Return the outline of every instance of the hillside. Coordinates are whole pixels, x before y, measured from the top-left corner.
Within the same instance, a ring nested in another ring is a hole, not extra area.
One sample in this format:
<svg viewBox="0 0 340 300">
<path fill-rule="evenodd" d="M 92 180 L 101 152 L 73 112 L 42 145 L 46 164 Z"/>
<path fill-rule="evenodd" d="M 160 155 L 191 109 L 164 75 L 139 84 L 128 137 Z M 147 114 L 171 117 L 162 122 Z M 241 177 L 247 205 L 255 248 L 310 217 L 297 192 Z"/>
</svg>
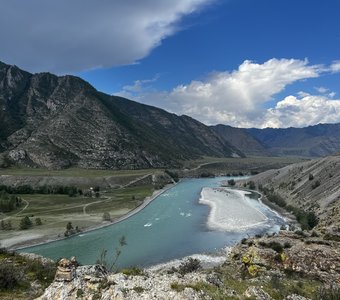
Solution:
<svg viewBox="0 0 340 300">
<path fill-rule="evenodd" d="M 288 204 L 299 207 L 306 211 L 312 211 L 319 217 L 320 221 L 318 225 L 319 229 L 332 229 L 339 234 L 340 224 L 340 192 L 339 188 L 340 174 L 340 156 L 330 156 L 323 158 L 317 159 L 301 163 L 290 165 L 278 170 L 272 170 L 256 175 L 252 179 L 256 184 L 274 190 L 275 193 L 283 197 Z"/>
<path fill-rule="evenodd" d="M 271 156 L 270 151 L 260 142 L 250 134 L 247 130 L 219 124 L 215 126 L 211 126 L 212 129 L 227 142 L 231 144 L 242 151 L 242 152 L 248 156 Z"/>
<path fill-rule="evenodd" d="M 207 126 L 186 116 L 178 116 L 157 108 L 141 104 L 118 97 L 110 96 L 99 92 L 82 79 L 72 76 L 64 76 L 60 77 L 47 73 L 31 74 L 16 67 L 0 63 L 0 148 L 2 165 L 10 163 L 34 167 L 61 168 L 73 166 L 85 168 L 105 168 L 112 169 L 127 168 L 131 169 L 156 167 L 177 166 L 179 160 L 198 158 L 203 155 L 221 157 L 244 156 L 241 152 L 222 139 Z"/>
<path fill-rule="evenodd" d="M 320 157 L 330 155 L 340 151 L 340 124 L 317 124 L 319 125 L 310 126 L 303 128 L 295 128 L 277 129 L 271 128 L 259 129 L 253 128 L 244 130 L 248 133 L 269 150 L 272 155 L 285 156 L 289 155 L 313 157 Z"/>
</svg>

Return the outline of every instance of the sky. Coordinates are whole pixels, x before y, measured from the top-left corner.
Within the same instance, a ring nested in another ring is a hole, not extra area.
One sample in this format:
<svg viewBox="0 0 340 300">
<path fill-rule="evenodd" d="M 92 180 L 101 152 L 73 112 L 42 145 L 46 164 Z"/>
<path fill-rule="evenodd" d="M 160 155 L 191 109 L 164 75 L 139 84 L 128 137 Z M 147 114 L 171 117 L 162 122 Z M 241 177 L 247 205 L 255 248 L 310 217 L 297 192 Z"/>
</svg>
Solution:
<svg viewBox="0 0 340 300">
<path fill-rule="evenodd" d="M 51 72 L 59 75 L 68 74 L 79 76 L 101 91 L 165 109 L 179 115 L 188 115 L 208 125 L 223 124 L 239 127 L 301 127 L 323 123 L 340 123 L 340 0 L 143 0 L 28 0 L 0 0 L 0 60 L 32 72 Z"/>
</svg>

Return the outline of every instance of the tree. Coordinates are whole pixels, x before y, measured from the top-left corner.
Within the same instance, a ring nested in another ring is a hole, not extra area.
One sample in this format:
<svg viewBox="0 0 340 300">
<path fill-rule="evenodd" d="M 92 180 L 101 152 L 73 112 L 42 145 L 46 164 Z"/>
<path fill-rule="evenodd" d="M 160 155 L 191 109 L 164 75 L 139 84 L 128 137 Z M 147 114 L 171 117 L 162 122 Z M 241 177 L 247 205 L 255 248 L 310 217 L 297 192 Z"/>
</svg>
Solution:
<svg viewBox="0 0 340 300">
<path fill-rule="evenodd" d="M 69 231 L 73 229 L 72 222 L 68 222 L 66 226 L 66 230 Z"/>
<path fill-rule="evenodd" d="M 230 179 L 229 181 L 228 179 L 228 185 L 233 186 L 236 184 L 236 183 L 234 179 Z"/>
<path fill-rule="evenodd" d="M 42 225 L 41 217 L 40 219 L 39 217 L 35 219 L 36 226 L 37 225 L 39 225 L 37 226 Z"/>
<path fill-rule="evenodd" d="M 104 212 L 102 217 L 104 221 L 111 221 L 111 216 L 109 212 Z"/>
<path fill-rule="evenodd" d="M 25 230 L 31 227 L 32 226 L 32 222 L 28 216 L 23 217 L 20 221 L 20 223 L 19 227 L 21 230 Z"/>
</svg>

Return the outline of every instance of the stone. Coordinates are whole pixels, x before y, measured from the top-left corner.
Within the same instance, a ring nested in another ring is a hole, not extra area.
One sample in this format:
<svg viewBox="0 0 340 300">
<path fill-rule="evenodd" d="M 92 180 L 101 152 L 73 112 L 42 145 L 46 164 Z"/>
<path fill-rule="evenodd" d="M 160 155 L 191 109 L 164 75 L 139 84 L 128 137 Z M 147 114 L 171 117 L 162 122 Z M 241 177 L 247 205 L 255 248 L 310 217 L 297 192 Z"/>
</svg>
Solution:
<svg viewBox="0 0 340 300">
<path fill-rule="evenodd" d="M 260 288 L 259 287 L 249 286 L 245 292 L 244 291 L 244 296 L 247 298 L 254 298 L 257 300 L 272 300 L 273 298 L 267 293 Z"/>
<path fill-rule="evenodd" d="M 68 259 L 64 258 L 58 262 L 57 272 L 56 270 L 55 280 L 58 281 L 71 281 L 75 278 L 76 274 L 75 271 L 77 263 L 75 259 L 72 261 Z"/>
</svg>

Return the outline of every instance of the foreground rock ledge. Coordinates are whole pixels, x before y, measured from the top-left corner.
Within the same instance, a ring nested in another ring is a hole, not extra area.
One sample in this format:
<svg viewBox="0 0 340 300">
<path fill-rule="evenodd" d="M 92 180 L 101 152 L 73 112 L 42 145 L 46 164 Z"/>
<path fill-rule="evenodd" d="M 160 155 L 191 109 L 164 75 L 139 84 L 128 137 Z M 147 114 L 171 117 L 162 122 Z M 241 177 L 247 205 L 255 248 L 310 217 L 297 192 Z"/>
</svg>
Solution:
<svg viewBox="0 0 340 300">
<path fill-rule="evenodd" d="M 108 300 L 167 299 L 176 300 L 215 299 L 207 294 L 207 287 L 213 287 L 219 291 L 219 300 L 222 295 L 228 298 L 239 299 L 256 299 L 269 300 L 274 299 L 261 288 L 276 278 L 281 282 L 289 279 L 293 272 L 295 277 L 289 284 L 295 284 L 303 278 L 305 282 L 310 280 L 317 285 L 326 287 L 335 286 L 340 295 L 340 243 L 336 241 L 326 241 L 321 237 L 316 237 L 312 233 L 302 235 L 297 233 L 283 231 L 278 235 L 249 239 L 234 247 L 230 252 L 229 257 L 222 266 L 213 270 L 200 270 L 183 275 L 168 267 L 156 271 L 148 270 L 141 271 L 139 275 L 125 275 L 121 273 L 114 274 L 110 273 L 103 267 L 99 265 L 85 266 L 78 266 L 74 257 L 70 260 L 64 259 L 60 261 L 54 282 L 47 288 L 42 296 L 36 299 L 45 300 L 61 299 L 66 300 L 71 299 Z M 257 274 L 243 278 L 242 273 L 245 269 L 244 259 L 252 254 L 252 266 Z M 243 285 L 243 292 L 236 291 L 226 283 L 225 278 L 230 278 Z M 308 299 L 292 293 L 286 293 L 284 299 L 297 300 Z M 279 256 L 277 250 L 278 244 L 283 246 Z M 291 275 L 286 275 L 288 270 Z"/>
<path fill-rule="evenodd" d="M 43 295 L 37 299 L 43 300 L 60 299 L 100 299 L 104 300 L 139 299 L 176 299 L 180 300 L 193 299 L 202 299 L 202 294 L 193 290 L 192 288 L 186 288 L 179 293 L 171 288 L 171 284 L 175 282 L 186 285 L 191 283 L 200 282 L 204 279 L 201 274 L 192 273 L 182 276 L 178 274 L 161 274 L 154 272 L 144 271 L 143 275 L 137 276 L 127 276 L 121 273 L 115 274 L 109 274 L 106 269 L 99 265 L 93 265 L 91 266 L 79 266 L 74 270 L 70 268 L 69 275 L 65 275 L 65 272 L 59 274 L 57 270 L 56 280 L 45 291 Z M 74 277 L 69 281 L 69 276 Z M 61 280 L 62 276 L 65 280 Z"/>
</svg>

